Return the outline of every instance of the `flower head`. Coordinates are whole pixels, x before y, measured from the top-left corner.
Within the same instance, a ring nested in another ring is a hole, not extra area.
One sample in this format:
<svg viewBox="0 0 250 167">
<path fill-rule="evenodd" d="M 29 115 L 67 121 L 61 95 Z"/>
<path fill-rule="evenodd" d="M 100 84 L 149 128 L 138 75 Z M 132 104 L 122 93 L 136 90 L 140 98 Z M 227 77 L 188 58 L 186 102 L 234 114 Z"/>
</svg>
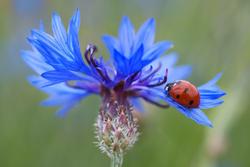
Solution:
<svg viewBox="0 0 250 167">
<path fill-rule="evenodd" d="M 34 50 L 30 51 L 23 51 L 22 56 L 26 63 L 37 72 L 38 76 L 33 76 L 29 78 L 30 82 L 39 89 L 49 94 L 50 98 L 43 102 L 44 105 L 49 105 L 62 106 L 60 110 L 57 112 L 60 117 L 66 115 L 67 111 L 81 100 L 87 96 L 94 94 L 102 96 L 109 90 L 114 90 L 133 104 L 140 104 L 139 99 L 143 99 L 159 106 L 167 106 L 167 104 L 160 104 L 155 92 L 163 90 L 155 89 L 163 86 L 167 80 L 167 71 L 170 78 L 178 79 L 182 79 L 186 77 L 190 74 L 191 70 L 190 66 L 181 66 L 174 68 L 177 58 L 177 54 L 172 54 L 160 57 L 164 52 L 168 50 L 173 46 L 171 42 L 166 41 L 154 43 L 155 29 L 155 23 L 154 19 L 150 19 L 143 24 L 137 33 L 135 33 L 133 26 L 128 17 L 123 17 L 119 30 L 119 34 L 118 38 L 106 35 L 102 38 L 109 51 L 112 59 L 111 61 L 104 61 L 103 57 L 96 58 L 97 47 L 91 44 L 87 46 L 84 55 L 81 52 L 78 36 L 78 32 L 80 28 L 80 13 L 78 9 L 70 20 L 68 29 L 66 30 L 59 15 L 54 12 L 52 16 L 52 28 L 53 34 L 51 35 L 45 32 L 43 28 L 32 30 L 28 40 Z"/>
<path fill-rule="evenodd" d="M 219 99 L 226 94 L 226 93 L 217 86 L 216 83 L 220 78 L 222 74 L 223 73 L 219 73 L 211 80 L 205 84 L 199 87 L 198 88 L 199 93 L 200 97 L 200 102 L 198 107 L 194 108 L 192 108 L 186 107 L 178 103 L 170 96 L 164 96 L 167 103 L 171 106 L 175 108 L 187 117 L 194 120 L 196 123 L 207 126 L 212 127 L 212 123 L 211 122 L 207 117 L 201 110 L 202 109 L 207 109 L 216 107 L 223 103 L 223 99 Z M 167 95 L 168 94 L 168 90 L 166 90 Z"/>
</svg>

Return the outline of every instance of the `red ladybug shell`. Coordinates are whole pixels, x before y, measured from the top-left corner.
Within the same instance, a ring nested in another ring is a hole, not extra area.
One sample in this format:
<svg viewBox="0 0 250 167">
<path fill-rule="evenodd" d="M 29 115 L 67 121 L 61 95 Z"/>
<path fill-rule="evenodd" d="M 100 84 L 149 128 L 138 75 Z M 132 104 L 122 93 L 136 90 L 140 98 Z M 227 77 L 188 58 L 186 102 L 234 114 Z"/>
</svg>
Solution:
<svg viewBox="0 0 250 167">
<path fill-rule="evenodd" d="M 200 96 L 199 92 L 195 86 L 189 82 L 187 81 L 181 80 L 171 83 L 167 84 L 165 88 L 168 92 L 168 96 L 169 94 L 176 102 L 185 107 L 192 108 L 196 108 L 199 106 L 200 102 Z"/>
</svg>

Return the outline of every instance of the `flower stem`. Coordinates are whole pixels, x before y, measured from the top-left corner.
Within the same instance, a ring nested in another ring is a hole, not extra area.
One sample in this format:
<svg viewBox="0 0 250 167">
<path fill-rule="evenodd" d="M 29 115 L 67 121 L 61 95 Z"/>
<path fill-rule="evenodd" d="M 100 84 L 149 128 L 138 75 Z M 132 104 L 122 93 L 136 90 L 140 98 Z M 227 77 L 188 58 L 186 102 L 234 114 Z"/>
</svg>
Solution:
<svg viewBox="0 0 250 167">
<path fill-rule="evenodd" d="M 111 158 L 111 167 L 122 167 L 123 159 L 123 155 L 118 153 L 114 153 Z"/>
</svg>

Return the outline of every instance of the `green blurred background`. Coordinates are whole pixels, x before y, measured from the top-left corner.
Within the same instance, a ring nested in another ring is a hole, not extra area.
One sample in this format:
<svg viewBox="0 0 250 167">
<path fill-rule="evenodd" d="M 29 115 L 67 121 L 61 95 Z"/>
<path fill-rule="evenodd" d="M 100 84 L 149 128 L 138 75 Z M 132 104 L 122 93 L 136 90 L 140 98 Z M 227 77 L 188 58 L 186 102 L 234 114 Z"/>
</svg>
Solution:
<svg viewBox="0 0 250 167">
<path fill-rule="evenodd" d="M 82 49 L 89 42 L 96 43 L 99 47 L 99 51 L 108 57 L 100 38 L 103 33 L 116 34 L 120 20 L 123 15 L 128 15 L 137 27 L 149 17 L 154 17 L 157 22 L 157 40 L 170 39 L 176 46 L 171 50 L 180 53 L 180 64 L 193 64 L 193 75 L 189 80 L 198 85 L 203 83 L 212 78 L 217 72 L 224 71 L 224 74 L 219 84 L 228 94 L 223 105 L 215 109 L 205 111 L 214 123 L 214 129 L 199 126 L 173 109 L 162 110 L 152 106 L 147 106 L 147 112 L 142 117 L 140 128 L 141 134 L 140 139 L 133 149 L 125 156 L 124 167 L 250 167 L 250 161 L 250 111 L 249 95 L 250 49 L 250 0 L 211 0 L 207 1 L 193 0 L 130 0 L 124 1 L 120 0 L 87 1 L 73 0 L 69 1 L 63 0 L 0 0 L 0 150 L 0 167 L 78 167 L 82 166 L 101 167 L 109 166 L 109 159 L 96 148 L 95 144 L 93 124 L 97 116 L 98 108 L 96 104 L 100 102 L 99 97 L 91 97 L 84 101 L 80 105 L 70 112 L 69 116 L 64 119 L 57 118 L 54 114 L 55 108 L 47 108 L 39 106 L 39 102 L 47 96 L 30 86 L 26 79 L 27 75 L 34 74 L 22 61 L 19 53 L 21 49 L 31 49 L 25 40 L 31 28 L 38 27 L 40 19 L 44 20 L 47 29 L 50 33 L 50 17 L 53 10 L 59 12 L 66 24 L 76 8 L 81 8 L 81 27 L 80 36 Z"/>
</svg>

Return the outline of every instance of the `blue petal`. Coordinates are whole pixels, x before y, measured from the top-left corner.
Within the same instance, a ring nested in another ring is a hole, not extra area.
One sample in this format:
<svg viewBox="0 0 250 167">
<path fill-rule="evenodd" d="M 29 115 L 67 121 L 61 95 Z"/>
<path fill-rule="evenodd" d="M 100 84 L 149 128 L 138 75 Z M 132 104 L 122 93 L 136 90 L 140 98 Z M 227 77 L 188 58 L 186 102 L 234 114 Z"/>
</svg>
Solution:
<svg viewBox="0 0 250 167">
<path fill-rule="evenodd" d="M 221 77 L 222 73 L 219 73 L 211 80 L 205 84 L 199 87 L 198 88 L 200 95 L 200 108 L 205 109 L 212 108 L 217 106 L 223 103 L 223 100 L 219 99 L 221 97 L 227 94 L 217 86 L 216 83 L 219 79 Z"/>
<path fill-rule="evenodd" d="M 46 33 L 38 30 L 33 30 L 32 33 L 32 37 L 28 38 L 29 42 L 37 49 L 44 58 L 46 60 L 45 62 L 49 64 L 58 70 L 63 70 L 68 69 L 68 70 L 85 72 L 87 75 L 89 70 L 88 69 L 84 63 L 80 52 L 80 47 L 78 41 L 78 36 L 76 32 L 75 28 L 72 27 L 70 36 L 69 34 L 72 50 L 71 52 L 70 49 L 66 44 L 60 45 L 55 41 L 53 37 Z"/>
<path fill-rule="evenodd" d="M 72 95 L 72 93 L 64 96 L 71 96 L 69 97 L 65 97 L 65 99 L 59 99 L 61 98 L 57 96 L 53 97 L 57 99 L 51 99 L 51 104 L 53 100 L 58 101 L 60 101 L 59 105 L 63 106 L 56 112 L 56 114 L 57 116 L 63 118 L 66 116 L 67 116 L 68 112 L 74 107 L 82 100 L 88 96 L 89 95 L 90 95 L 89 93 L 85 92 L 84 92 L 80 94 L 76 94 Z M 48 100 L 47 102 L 49 102 Z"/>
<path fill-rule="evenodd" d="M 56 116 L 61 117 L 59 118 L 63 118 L 66 117 L 68 113 L 76 104 L 74 103 L 70 103 L 68 104 L 67 104 L 62 107 L 58 110 L 56 112 Z"/>
<path fill-rule="evenodd" d="M 41 102 L 41 105 L 46 106 L 56 106 L 63 105 L 67 103 L 74 102 L 72 101 L 78 100 L 78 98 L 82 97 L 88 94 L 89 93 L 83 92 L 84 93 L 80 95 L 69 93 L 60 93 L 53 95 L 53 94 L 47 99 Z"/>
<path fill-rule="evenodd" d="M 102 41 L 103 41 L 105 45 L 108 49 L 111 55 L 111 56 L 115 56 L 113 54 L 114 50 L 116 50 L 120 52 L 122 51 L 118 48 L 118 43 L 117 38 L 116 40 L 113 36 L 107 35 L 103 35 L 102 37 Z"/>
<path fill-rule="evenodd" d="M 220 99 L 201 99 L 200 103 L 199 108 L 203 109 L 207 109 L 216 107 L 222 104 L 224 101 Z"/>
<path fill-rule="evenodd" d="M 70 50 L 67 44 L 68 39 L 66 31 L 64 26 L 59 15 L 57 13 L 53 13 L 52 18 L 52 28 L 53 34 L 57 42 L 57 43 L 60 47 L 61 51 L 67 55 L 66 57 L 71 57 L 72 60 L 74 58 L 74 56 Z"/>
<path fill-rule="evenodd" d="M 192 119 L 197 123 L 205 126 L 212 127 L 213 127 L 212 123 L 211 122 L 205 114 L 199 109 L 194 109 L 190 110 L 187 110 L 185 111 L 187 115 L 186 116 Z"/>
<path fill-rule="evenodd" d="M 141 100 L 138 98 L 130 98 L 130 101 L 133 106 L 136 110 L 136 111 L 143 112 L 145 111 L 145 109 L 143 105 Z"/>
<path fill-rule="evenodd" d="M 225 95 L 227 94 L 223 91 L 221 90 L 215 90 L 203 89 L 199 89 L 200 95 L 202 99 L 216 99 L 221 97 Z"/>
<path fill-rule="evenodd" d="M 73 19 L 77 19 L 73 17 L 70 23 L 69 27 L 68 36 L 68 43 L 71 50 L 74 54 L 74 58 L 77 68 L 78 66 L 77 70 L 79 71 L 86 72 L 84 73 L 89 74 L 89 70 L 85 63 L 84 62 L 82 58 L 82 56 L 79 42 L 78 38 L 78 34 L 79 28 L 77 24 L 81 24 L 79 23 L 74 23 L 77 22 L 73 20 Z M 79 16 L 74 16 L 77 17 L 81 17 Z M 76 13 L 79 14 L 79 13 L 80 12 Z M 78 18 L 77 20 L 79 20 Z"/>
<path fill-rule="evenodd" d="M 34 40 L 40 41 L 39 42 L 47 47 L 48 47 L 52 50 L 60 55 L 64 56 L 63 55 L 63 54 L 58 46 L 58 45 L 52 36 L 48 34 L 45 32 L 39 30 L 35 30 L 35 29 L 31 31 L 32 36 L 33 37 L 29 39 Z"/>
<path fill-rule="evenodd" d="M 78 32 L 80 28 L 80 19 L 81 21 L 80 15 L 80 11 L 78 8 L 74 13 L 71 19 L 69 24 L 71 24 L 75 26 L 76 30 L 76 32 Z M 67 31 L 70 32 L 70 31 L 71 30 Z"/>
<path fill-rule="evenodd" d="M 62 23 L 61 18 L 57 13 L 53 13 L 52 16 L 52 30 L 55 37 L 58 42 L 62 44 L 62 45 L 66 43 L 67 39 L 67 35 L 64 25 Z"/>
<path fill-rule="evenodd" d="M 77 40 L 77 44 L 78 42 L 78 34 L 80 23 L 80 15 L 79 11 L 76 11 L 74 15 L 72 17 L 69 23 L 68 32 L 68 43 L 72 51 L 74 51 L 74 40 Z M 77 50 L 80 50 L 80 48 L 78 44 L 77 46 Z"/>
<path fill-rule="evenodd" d="M 158 102 L 162 100 L 166 100 L 166 96 L 162 88 L 157 87 L 153 88 L 152 88 L 145 86 L 133 86 L 133 89 L 141 90 L 138 93 L 139 96 L 142 97 L 148 97 L 146 98 L 152 101 Z"/>
<path fill-rule="evenodd" d="M 161 41 L 163 42 L 159 42 L 155 44 L 147 51 L 145 53 L 143 57 L 143 60 L 150 60 L 150 62 L 154 61 L 157 58 L 163 54 L 164 52 L 173 47 L 173 44 L 171 42 L 167 41 Z"/>
<path fill-rule="evenodd" d="M 129 57 L 130 56 L 134 39 L 134 36 L 135 34 L 133 26 L 128 17 L 126 17 L 126 16 L 122 18 L 121 24 L 119 30 L 119 37 L 121 50 L 125 57 Z"/>
<path fill-rule="evenodd" d="M 44 84 L 42 83 L 48 82 L 48 81 L 41 77 L 37 77 L 33 76 L 34 77 L 30 77 L 29 79 L 34 86 L 50 95 L 50 97 L 46 100 L 41 103 L 42 105 L 49 106 L 61 106 L 61 107 L 57 112 L 56 114 L 60 117 L 64 117 L 72 107 L 73 107 L 78 103 L 84 98 L 89 95 L 91 94 L 87 92 L 87 91 L 68 87 L 65 83 L 62 83 L 46 87 L 40 86 Z"/>
<path fill-rule="evenodd" d="M 135 48 L 133 49 L 137 49 L 142 43 L 144 45 L 145 49 L 149 48 L 152 44 L 153 45 L 154 40 L 155 36 L 155 21 L 152 17 L 151 19 L 149 19 L 142 25 L 137 33 L 136 38 Z"/>
<path fill-rule="evenodd" d="M 200 89 L 205 88 L 212 86 L 216 86 L 215 85 L 217 82 L 221 77 L 223 73 L 218 73 L 214 78 L 205 84 L 199 87 Z"/>
<path fill-rule="evenodd" d="M 56 106 L 63 105 L 68 103 L 75 102 L 89 95 L 89 93 L 83 90 L 78 90 L 78 93 L 77 91 L 71 92 L 73 91 L 65 89 L 67 90 L 62 89 L 62 90 L 55 89 L 56 86 L 54 86 L 54 90 L 52 91 L 50 91 L 50 97 L 47 99 L 41 102 L 42 105 L 47 106 Z"/>
<path fill-rule="evenodd" d="M 49 86 L 54 84 L 56 83 L 47 80 L 41 77 L 35 76 L 30 76 L 29 75 L 28 80 L 30 83 L 32 85 L 38 89 L 43 91 L 43 88 L 47 86 Z"/>
<path fill-rule="evenodd" d="M 45 31 L 45 27 L 43 22 L 44 21 L 40 20 L 39 30 L 41 31 Z"/>
<path fill-rule="evenodd" d="M 169 83 L 174 81 L 188 78 L 191 75 L 192 71 L 192 66 L 188 65 L 180 65 L 182 66 L 178 66 L 173 68 L 169 68 L 168 71 L 168 81 Z"/>
<path fill-rule="evenodd" d="M 142 44 L 141 47 L 140 46 L 138 50 L 137 50 L 129 61 L 127 68 L 127 71 L 129 71 L 128 74 L 132 74 L 132 73 L 140 71 L 145 65 L 143 61 L 141 60 L 143 56 L 144 50 L 144 48 Z"/>
<path fill-rule="evenodd" d="M 49 71 L 42 74 L 41 76 L 48 80 L 55 82 L 63 82 L 73 80 L 82 80 L 83 78 L 71 72 L 66 70 L 62 70 L 58 71 L 59 70 L 55 70 L 53 71 Z"/>
<path fill-rule="evenodd" d="M 207 117 L 201 110 L 197 108 L 193 109 L 187 108 L 183 106 L 182 106 L 176 102 L 170 97 L 166 96 L 165 100 L 166 100 L 167 103 L 171 106 L 175 108 L 187 117 L 193 120 L 197 123 L 205 126 L 212 127 L 212 123 L 211 122 Z"/>
<path fill-rule="evenodd" d="M 128 60 L 120 53 L 116 50 L 114 50 L 114 64 L 116 68 L 118 73 L 121 74 L 122 74 L 126 73 L 128 65 L 127 62 L 128 64 Z"/>
<path fill-rule="evenodd" d="M 147 67 L 152 66 L 155 68 L 157 68 L 160 64 L 161 66 L 161 67 L 157 73 L 158 75 L 163 76 L 165 75 L 166 69 L 168 69 L 168 83 L 172 82 L 176 80 L 184 79 L 190 76 L 192 71 L 192 67 L 188 65 L 176 66 L 175 65 L 179 57 L 177 53 L 174 52 L 167 55 L 161 57 L 157 59 L 148 65 Z"/>
<path fill-rule="evenodd" d="M 52 59 L 51 58 L 51 57 L 60 58 L 66 60 L 71 60 L 75 57 L 74 56 L 70 51 L 67 46 L 65 42 L 59 42 L 53 37 L 45 32 L 38 30 L 32 30 L 31 33 L 32 36 L 28 38 L 29 42 L 35 46 L 35 48 L 39 49 L 39 53 L 40 51 L 44 57 Z M 44 52 L 48 53 L 48 55 L 44 54 Z M 45 51 L 42 52 L 41 49 Z M 37 45 L 34 45 L 35 44 Z"/>
<path fill-rule="evenodd" d="M 153 62 L 155 62 L 162 63 L 163 66 L 169 67 L 173 67 L 177 62 L 179 58 L 179 55 L 175 52 L 173 52 L 167 55 L 163 56 Z"/>
<path fill-rule="evenodd" d="M 178 59 L 179 56 L 178 55 L 174 53 L 170 53 L 170 54 L 163 56 L 155 60 L 147 66 L 152 66 L 156 68 L 157 67 L 160 65 L 161 65 L 161 67 L 159 71 L 157 72 L 160 74 L 164 75 L 167 67 L 168 69 L 173 67 L 176 63 Z"/>
<path fill-rule="evenodd" d="M 45 82 L 46 83 L 47 83 L 51 82 L 41 77 L 35 76 L 31 76 L 28 78 L 31 84 L 37 88 L 49 94 L 79 94 L 83 94 L 89 90 L 76 89 L 72 88 L 68 86 L 64 83 L 60 83 L 55 85 L 47 86 L 48 87 L 43 86 Z"/>
<path fill-rule="evenodd" d="M 48 45 L 42 41 L 37 41 L 39 40 L 35 39 L 28 38 L 28 40 L 33 47 L 43 56 L 46 61 L 46 63 L 50 65 L 56 69 L 66 69 L 64 61 L 65 62 L 67 61 L 65 57 L 61 55 L 61 54 L 57 49 L 52 47 L 52 45 Z"/>
<path fill-rule="evenodd" d="M 80 100 L 84 99 L 85 97 L 89 95 L 86 91 L 85 93 L 79 94 L 75 94 L 69 93 L 71 94 L 67 94 L 63 95 L 66 97 L 62 97 L 60 94 L 53 97 L 47 100 L 45 103 L 45 100 L 43 105 L 58 105 L 62 106 L 56 113 L 57 116 L 62 117 L 62 118 L 66 116 L 71 109 L 80 102 Z"/>
<path fill-rule="evenodd" d="M 36 72 L 39 74 L 41 74 L 45 72 L 45 71 L 49 71 L 54 69 L 49 65 L 45 63 L 43 58 L 42 58 L 40 54 L 33 51 L 21 51 L 21 55 L 23 59 L 27 64 L 28 65 Z"/>
<path fill-rule="evenodd" d="M 137 72 L 141 70 L 144 66 L 148 64 L 148 62 L 146 61 L 142 61 L 141 59 L 143 55 L 144 49 L 143 45 L 141 45 L 141 46 L 134 54 L 130 59 L 128 59 L 119 52 L 116 50 L 114 50 L 114 63 L 116 68 L 119 75 L 126 76 L 135 72 Z"/>
</svg>

